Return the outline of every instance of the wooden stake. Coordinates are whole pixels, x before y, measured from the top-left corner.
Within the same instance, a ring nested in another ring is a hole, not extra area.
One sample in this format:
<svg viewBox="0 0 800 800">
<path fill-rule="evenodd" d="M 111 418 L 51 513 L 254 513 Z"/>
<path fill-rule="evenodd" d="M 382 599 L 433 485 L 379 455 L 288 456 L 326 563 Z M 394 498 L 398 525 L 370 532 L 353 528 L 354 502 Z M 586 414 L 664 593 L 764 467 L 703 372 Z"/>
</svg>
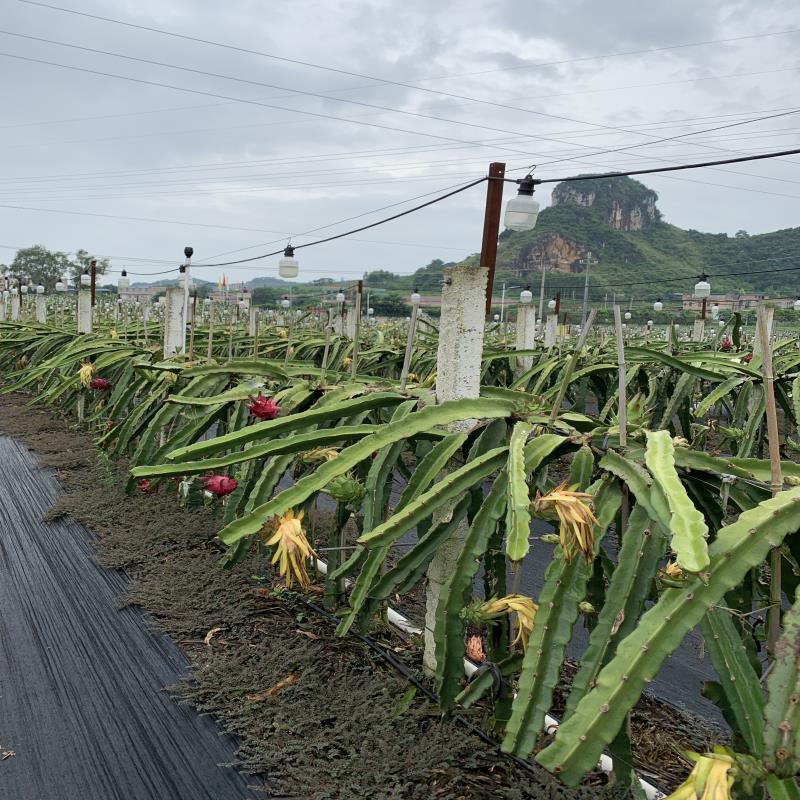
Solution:
<svg viewBox="0 0 800 800">
<path fill-rule="evenodd" d="M 212 301 L 210 308 L 209 315 L 208 342 L 207 349 L 207 360 L 211 360 L 212 356 L 213 338 L 213 334 L 215 311 L 215 307 Z"/>
<path fill-rule="evenodd" d="M 621 315 L 619 306 L 615 304 L 614 309 L 615 336 L 617 349 L 618 371 L 618 415 L 619 437 L 620 447 L 627 447 L 627 409 L 626 386 L 626 371 L 624 341 L 622 329 Z"/>
<path fill-rule="evenodd" d="M 767 423 L 767 433 L 771 472 L 771 492 L 773 497 L 781 491 L 783 485 L 779 443 L 779 435 L 774 388 L 774 378 L 770 337 L 771 327 L 767 309 L 762 305 L 758 310 L 760 347 L 762 359 L 763 386 L 765 395 L 765 412 Z M 776 547 L 771 550 L 770 559 L 771 574 L 770 585 L 770 604 L 768 612 L 767 641 L 769 656 L 774 659 L 776 643 L 780 635 L 781 623 L 781 549 Z"/>
</svg>

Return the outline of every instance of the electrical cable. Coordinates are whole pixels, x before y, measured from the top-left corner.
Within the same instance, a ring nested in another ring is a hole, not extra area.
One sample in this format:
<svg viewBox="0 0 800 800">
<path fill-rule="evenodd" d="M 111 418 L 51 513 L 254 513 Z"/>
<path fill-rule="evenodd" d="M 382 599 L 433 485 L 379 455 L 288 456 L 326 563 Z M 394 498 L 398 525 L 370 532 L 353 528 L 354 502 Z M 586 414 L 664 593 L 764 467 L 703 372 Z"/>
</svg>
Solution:
<svg viewBox="0 0 800 800">
<path fill-rule="evenodd" d="M 63 12 L 168 36 L 269 58 L 289 63 L 310 67 L 361 78 L 387 85 L 398 86 L 414 90 L 520 112 L 538 116 L 602 128 L 619 132 L 633 133 L 637 135 L 648 135 L 638 132 L 598 123 L 542 112 L 520 107 L 419 86 L 409 83 L 384 79 L 293 59 L 281 57 L 271 54 L 172 32 L 93 14 L 32 0 L 17 0 L 26 4 Z M 648 143 L 642 143 L 637 146 L 643 146 Z M 229 100 L 233 98 L 221 97 Z"/>
</svg>

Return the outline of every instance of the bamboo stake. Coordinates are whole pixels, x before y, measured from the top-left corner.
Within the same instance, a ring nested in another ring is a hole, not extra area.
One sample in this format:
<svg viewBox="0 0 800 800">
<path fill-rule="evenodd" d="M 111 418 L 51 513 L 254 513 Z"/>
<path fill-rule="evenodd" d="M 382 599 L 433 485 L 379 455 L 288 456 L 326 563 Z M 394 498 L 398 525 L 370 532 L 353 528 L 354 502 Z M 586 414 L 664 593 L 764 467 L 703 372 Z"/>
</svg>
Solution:
<svg viewBox="0 0 800 800">
<path fill-rule="evenodd" d="M 333 322 L 333 311 L 329 308 L 327 311 L 327 322 L 324 326 L 325 334 L 325 343 L 321 366 L 320 384 L 324 385 L 326 376 Z"/>
<path fill-rule="evenodd" d="M 416 302 L 412 306 L 411 320 L 410 319 L 404 358 L 401 373 L 399 391 L 405 391 L 409 371 L 417 322 L 419 306 Z"/>
<path fill-rule="evenodd" d="M 767 309 L 762 305 L 758 311 L 760 342 L 767 425 L 767 434 L 771 471 L 771 492 L 773 497 L 781 491 L 783 485 L 779 444 L 779 434 L 774 389 L 774 378 L 770 337 L 770 327 Z M 770 604 L 768 614 L 767 635 L 768 653 L 774 660 L 776 643 L 780 635 L 781 611 L 781 548 L 772 548 L 770 555 L 771 576 L 770 581 Z"/>
<path fill-rule="evenodd" d="M 208 344 L 207 347 L 207 360 L 211 360 L 212 356 L 213 338 L 213 334 L 215 311 L 214 303 L 212 302 L 210 307 L 209 314 Z"/>
<path fill-rule="evenodd" d="M 355 297 L 355 304 L 354 308 L 355 316 L 354 336 L 351 363 L 351 376 L 354 381 L 356 379 L 358 363 L 360 331 L 361 323 L 361 310 L 362 302 L 363 281 L 359 280 Z"/>
<path fill-rule="evenodd" d="M 597 313 L 596 309 L 592 309 L 577 341 L 575 349 L 565 369 L 564 373 L 558 393 L 552 407 L 549 419 L 549 425 L 552 426 L 560 410 L 569 382 L 577 364 L 578 359 L 587 339 L 590 330 L 593 324 Z"/>
<path fill-rule="evenodd" d="M 614 309 L 615 336 L 616 340 L 618 367 L 618 386 L 619 402 L 618 415 L 619 437 L 620 447 L 627 447 L 627 409 L 626 386 L 626 370 L 624 344 L 621 319 L 620 307 L 615 304 Z"/>
<path fill-rule="evenodd" d="M 193 360 L 196 317 L 196 306 L 197 296 L 195 293 L 192 297 L 192 302 L 191 307 L 192 311 L 191 315 L 189 344 L 188 357 L 190 361 Z"/>
</svg>

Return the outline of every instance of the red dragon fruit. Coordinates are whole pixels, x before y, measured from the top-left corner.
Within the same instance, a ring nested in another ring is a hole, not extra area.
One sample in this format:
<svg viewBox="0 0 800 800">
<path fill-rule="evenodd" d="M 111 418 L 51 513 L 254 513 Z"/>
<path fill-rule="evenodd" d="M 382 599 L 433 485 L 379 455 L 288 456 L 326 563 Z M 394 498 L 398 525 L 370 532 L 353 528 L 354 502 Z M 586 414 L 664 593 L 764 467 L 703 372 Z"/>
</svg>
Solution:
<svg viewBox="0 0 800 800">
<path fill-rule="evenodd" d="M 720 350 L 724 352 L 729 352 L 732 348 L 732 343 L 731 339 L 727 336 L 723 336 L 721 340 L 720 346 Z"/>
<path fill-rule="evenodd" d="M 204 489 L 217 497 L 223 497 L 232 493 L 237 487 L 237 480 L 224 475 L 212 475 L 204 478 Z"/>
<path fill-rule="evenodd" d="M 267 398 L 263 394 L 259 393 L 256 397 L 251 399 L 247 406 L 253 416 L 261 420 L 271 420 L 276 418 L 279 413 L 279 406 L 271 397 Z"/>
<path fill-rule="evenodd" d="M 103 378 L 96 377 L 92 378 L 88 385 L 90 389 L 97 391 L 108 391 L 111 387 L 111 383 L 107 380 Z"/>
</svg>

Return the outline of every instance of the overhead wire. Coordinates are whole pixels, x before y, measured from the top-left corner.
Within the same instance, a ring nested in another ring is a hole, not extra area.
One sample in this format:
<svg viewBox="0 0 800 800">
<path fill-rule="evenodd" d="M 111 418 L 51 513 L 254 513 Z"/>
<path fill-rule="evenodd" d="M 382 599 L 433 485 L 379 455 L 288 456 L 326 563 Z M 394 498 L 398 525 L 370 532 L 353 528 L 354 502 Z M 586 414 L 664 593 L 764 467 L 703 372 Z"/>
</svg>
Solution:
<svg viewBox="0 0 800 800">
<path fill-rule="evenodd" d="M 428 93 L 525 113 L 547 118 L 555 119 L 617 131 L 643 135 L 636 132 L 596 122 L 580 120 L 574 118 L 496 102 L 483 98 L 475 98 L 464 95 L 414 85 L 413 83 L 391 80 L 289 58 L 218 42 L 176 33 L 153 27 L 140 25 L 108 17 L 82 12 L 56 5 L 30 0 L 19 0 L 19 2 L 85 17 L 168 36 L 232 50 L 286 62 L 361 78 L 387 85 L 391 85 Z M 221 98 L 230 100 L 234 98 Z"/>
</svg>

